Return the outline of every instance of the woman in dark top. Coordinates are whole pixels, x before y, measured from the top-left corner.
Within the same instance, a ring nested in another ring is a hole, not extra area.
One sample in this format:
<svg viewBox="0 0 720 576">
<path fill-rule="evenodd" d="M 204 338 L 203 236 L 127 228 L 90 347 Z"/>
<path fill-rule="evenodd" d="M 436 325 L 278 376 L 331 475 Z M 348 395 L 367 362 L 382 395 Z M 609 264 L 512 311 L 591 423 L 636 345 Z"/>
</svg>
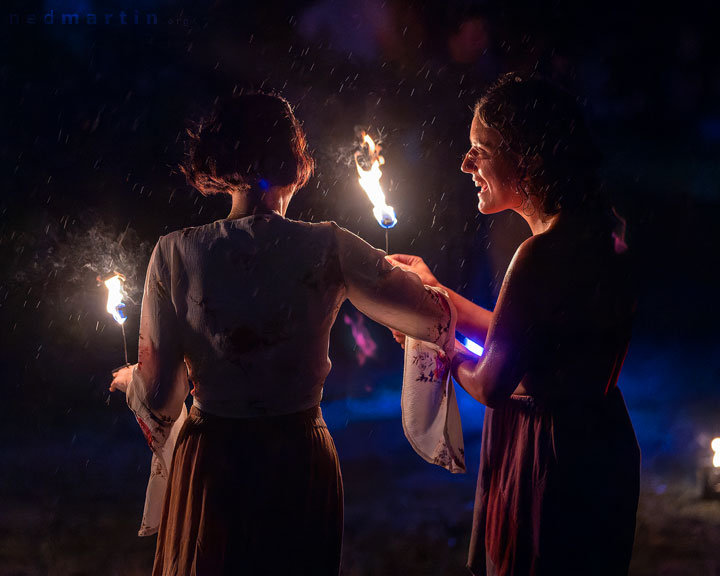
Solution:
<svg viewBox="0 0 720 576">
<path fill-rule="evenodd" d="M 587 575 L 610 576 L 627 574 L 633 543 L 639 484 L 639 448 L 617 381 L 629 343 L 634 306 L 625 241 L 614 229 L 619 222 L 596 180 L 598 157 L 574 98 L 547 82 L 510 73 L 493 85 L 476 105 L 470 133 L 471 146 L 460 169 L 471 176 L 478 192 L 478 208 L 484 215 L 512 209 L 525 219 L 533 233 L 518 249 L 508 269 L 494 311 L 485 310 L 447 289 L 458 313 L 457 330 L 486 345 L 482 358 L 455 357 L 453 368 L 456 380 L 476 399 L 486 405 L 480 465 L 468 566 L 475 575 Z M 389 259 L 418 273 L 427 285 L 441 286 L 419 257 L 397 254 Z"/>
</svg>

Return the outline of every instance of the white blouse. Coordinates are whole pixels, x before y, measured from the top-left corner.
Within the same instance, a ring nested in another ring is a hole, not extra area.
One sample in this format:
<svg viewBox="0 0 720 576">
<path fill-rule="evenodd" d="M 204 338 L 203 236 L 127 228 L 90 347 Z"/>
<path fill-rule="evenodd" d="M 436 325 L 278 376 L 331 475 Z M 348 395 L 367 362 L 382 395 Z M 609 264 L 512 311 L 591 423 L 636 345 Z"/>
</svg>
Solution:
<svg viewBox="0 0 720 576">
<path fill-rule="evenodd" d="M 320 404 L 323 385 L 331 366 L 328 353 L 330 331 L 341 304 L 347 298 L 369 318 L 451 353 L 454 343 L 454 320 L 449 301 L 438 291 L 425 287 L 417 275 L 388 264 L 384 253 L 332 222 L 314 224 L 290 220 L 274 213 L 216 222 L 207 225 L 184 229 L 160 238 L 152 254 L 147 273 L 141 313 L 138 361 L 126 397 L 154 453 L 153 474 L 166 478 L 171 455 L 164 444 L 175 435 L 184 415 L 190 380 L 194 386 L 194 404 L 203 411 L 219 416 L 240 418 L 295 413 Z M 146 533 L 153 533 L 153 519 L 143 523 Z"/>
</svg>

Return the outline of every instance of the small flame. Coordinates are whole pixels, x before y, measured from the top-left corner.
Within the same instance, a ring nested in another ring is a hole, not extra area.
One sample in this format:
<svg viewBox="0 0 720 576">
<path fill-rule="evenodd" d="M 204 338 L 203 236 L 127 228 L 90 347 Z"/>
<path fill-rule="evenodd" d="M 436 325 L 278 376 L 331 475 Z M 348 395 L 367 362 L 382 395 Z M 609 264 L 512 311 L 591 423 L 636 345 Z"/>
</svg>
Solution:
<svg viewBox="0 0 720 576">
<path fill-rule="evenodd" d="M 359 161 L 359 157 L 363 156 L 363 152 L 359 151 L 355 153 L 355 160 L 361 186 L 365 191 L 373 205 L 373 214 L 380 225 L 384 228 L 391 228 L 397 224 L 397 220 L 394 209 L 386 204 L 385 197 L 379 182 L 382 176 L 382 172 L 380 166 L 384 164 L 384 158 L 379 154 L 380 148 L 367 133 L 362 132 L 363 144 L 363 149 L 366 145 L 368 153 L 364 156 L 368 156 L 371 162 L 370 170 L 366 170 L 362 168 Z"/>
<path fill-rule="evenodd" d="M 711 447 L 714 452 L 713 461 L 713 466 L 716 468 L 720 468 L 720 438 L 714 438 L 711 443 Z"/>
<path fill-rule="evenodd" d="M 125 305 L 123 301 L 123 285 L 125 278 L 123 274 L 115 273 L 113 276 L 104 281 L 108 291 L 107 311 L 111 314 L 117 323 L 121 325 L 126 321 L 127 317 L 125 313 Z"/>
</svg>

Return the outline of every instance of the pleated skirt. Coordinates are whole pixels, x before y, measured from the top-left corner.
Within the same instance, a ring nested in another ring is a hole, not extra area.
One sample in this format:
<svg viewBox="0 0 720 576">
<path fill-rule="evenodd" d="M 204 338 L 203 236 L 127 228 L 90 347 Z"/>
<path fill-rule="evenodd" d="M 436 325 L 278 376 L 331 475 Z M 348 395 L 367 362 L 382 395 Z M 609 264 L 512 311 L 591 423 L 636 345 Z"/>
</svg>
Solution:
<svg viewBox="0 0 720 576">
<path fill-rule="evenodd" d="M 231 419 L 212 416 L 193 407 L 179 435 L 173 458 L 161 525 L 159 529 L 153 576 L 263 576 L 288 575 L 337 576 L 339 572 L 343 525 L 343 487 L 336 449 L 318 407 L 291 415 L 259 418 Z"/>
</svg>

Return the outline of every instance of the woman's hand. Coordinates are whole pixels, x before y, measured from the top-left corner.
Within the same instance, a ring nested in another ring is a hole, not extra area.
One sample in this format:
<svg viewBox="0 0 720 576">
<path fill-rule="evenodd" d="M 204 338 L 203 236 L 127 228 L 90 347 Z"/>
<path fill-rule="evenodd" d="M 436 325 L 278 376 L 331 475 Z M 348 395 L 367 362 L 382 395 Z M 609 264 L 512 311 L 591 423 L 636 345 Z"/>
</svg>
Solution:
<svg viewBox="0 0 720 576">
<path fill-rule="evenodd" d="M 109 388 L 111 392 L 117 390 L 125 393 L 133 375 L 133 370 L 136 365 L 126 366 L 112 373 L 113 377 L 113 381 L 111 383 Z"/>
<path fill-rule="evenodd" d="M 417 256 L 404 254 L 395 254 L 386 256 L 386 260 L 394 266 L 398 266 L 404 270 L 416 273 L 424 284 L 432 286 L 441 286 L 437 279 L 430 270 L 422 258 Z M 394 339 L 404 350 L 405 346 L 406 335 L 401 332 L 395 330 L 391 330 Z"/>
<path fill-rule="evenodd" d="M 404 333 L 394 330 L 391 329 L 391 330 L 393 337 L 398 344 L 400 344 L 401 348 L 403 349 L 405 348 L 405 344 L 406 336 Z"/>
<path fill-rule="evenodd" d="M 440 283 L 430 270 L 422 258 L 413 255 L 399 254 L 394 254 L 392 255 L 386 256 L 386 260 L 395 266 L 398 266 L 405 270 L 418 274 L 424 284 L 432 286 L 440 286 Z"/>
</svg>

